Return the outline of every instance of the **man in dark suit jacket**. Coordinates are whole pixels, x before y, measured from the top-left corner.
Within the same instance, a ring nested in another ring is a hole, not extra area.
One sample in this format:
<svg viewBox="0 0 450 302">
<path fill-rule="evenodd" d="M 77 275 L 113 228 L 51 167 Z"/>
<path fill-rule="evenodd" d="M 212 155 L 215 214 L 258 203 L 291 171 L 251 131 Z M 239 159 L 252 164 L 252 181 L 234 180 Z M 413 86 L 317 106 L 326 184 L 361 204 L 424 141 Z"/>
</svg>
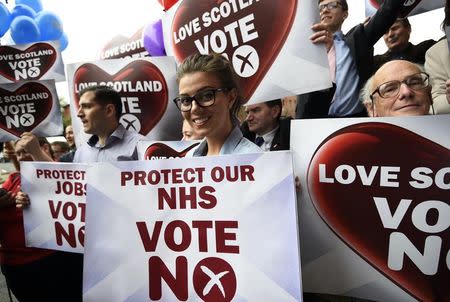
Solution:
<svg viewBox="0 0 450 302">
<path fill-rule="evenodd" d="M 388 49 L 384 54 L 375 56 L 374 58 L 375 70 L 377 70 L 386 62 L 394 60 L 404 60 L 423 65 L 425 62 L 425 55 L 428 49 L 436 43 L 433 39 L 426 40 L 416 45 L 412 44 L 409 40 L 411 32 L 411 25 L 408 18 L 398 18 L 383 36 L 385 43 Z"/>
<path fill-rule="evenodd" d="M 299 103 L 304 105 L 305 109 L 303 116 L 301 116 L 299 111 L 297 117 L 329 117 L 367 116 L 365 110 L 359 101 L 358 93 L 369 77 L 373 74 L 373 47 L 395 21 L 405 2 L 397 0 L 386 0 L 374 16 L 366 23 L 355 26 L 344 36 L 341 31 L 342 25 L 348 15 L 348 5 L 346 0 L 319 0 L 320 23 L 313 24 L 312 28 L 315 32 L 310 38 L 313 43 L 322 43 L 326 45 L 328 52 L 332 77 L 335 86 L 331 89 L 300 96 Z M 316 104 L 309 106 L 308 102 L 315 102 Z M 307 109 L 313 106 L 313 110 Z"/>
<path fill-rule="evenodd" d="M 282 104 L 281 100 L 277 99 L 272 101 L 245 106 L 245 110 L 247 114 L 246 120 L 244 122 L 241 127 L 244 137 L 254 142 L 265 151 L 289 150 L 290 134 L 290 118 L 281 118 Z"/>
</svg>

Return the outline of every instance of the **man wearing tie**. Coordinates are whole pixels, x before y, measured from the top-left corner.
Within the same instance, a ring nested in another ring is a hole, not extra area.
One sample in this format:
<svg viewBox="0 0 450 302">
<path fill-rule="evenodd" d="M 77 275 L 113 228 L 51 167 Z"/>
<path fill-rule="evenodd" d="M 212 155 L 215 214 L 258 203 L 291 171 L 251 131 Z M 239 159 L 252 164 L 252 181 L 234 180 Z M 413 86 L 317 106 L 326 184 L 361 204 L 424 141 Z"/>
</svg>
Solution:
<svg viewBox="0 0 450 302">
<path fill-rule="evenodd" d="M 290 128 L 290 118 L 281 118 L 282 107 L 282 103 L 280 99 L 270 101 L 246 106 L 244 107 L 247 114 L 246 119 L 241 128 L 244 136 L 255 143 L 265 151 L 289 150 Z"/>
<path fill-rule="evenodd" d="M 348 5 L 346 0 L 318 0 L 319 7 L 320 23 L 313 24 L 312 29 L 315 33 L 310 38 L 313 43 L 324 43 L 327 49 L 331 75 L 334 85 L 331 91 L 316 92 L 311 94 L 302 95 L 302 102 L 318 103 L 329 105 L 328 116 L 335 117 L 367 116 L 364 108 L 359 101 L 358 93 L 366 81 L 373 74 L 373 46 L 383 35 L 395 21 L 399 12 L 403 7 L 405 1 L 391 0 L 386 0 L 374 16 L 364 24 L 360 24 L 352 28 L 345 36 L 342 32 L 342 25 L 348 15 Z"/>
</svg>

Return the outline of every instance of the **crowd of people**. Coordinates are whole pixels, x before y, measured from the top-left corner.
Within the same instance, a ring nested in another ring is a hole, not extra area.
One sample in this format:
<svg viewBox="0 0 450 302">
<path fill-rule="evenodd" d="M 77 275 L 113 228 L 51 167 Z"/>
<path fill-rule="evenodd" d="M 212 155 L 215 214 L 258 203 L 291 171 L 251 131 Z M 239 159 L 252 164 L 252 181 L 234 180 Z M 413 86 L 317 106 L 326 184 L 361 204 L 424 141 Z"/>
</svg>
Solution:
<svg viewBox="0 0 450 302">
<path fill-rule="evenodd" d="M 386 0 L 375 15 L 344 34 L 340 28 L 350 12 L 346 0 L 318 0 L 320 22 L 312 26 L 311 43 L 323 43 L 327 49 L 333 88 L 297 96 L 296 112 L 291 114 L 298 118 L 390 117 L 450 113 L 450 60 L 447 38 L 438 41 L 428 40 L 416 45 L 409 42 L 411 26 L 407 19 L 397 17 L 404 1 Z M 120 94 L 107 86 L 94 86 L 81 91 L 77 116 L 81 121 L 84 132 L 91 135 L 88 141 L 76 147 L 72 127 L 68 124 L 65 129 L 66 143 L 50 142 L 26 132 L 15 142 L 3 144 L 3 156 L 14 163 L 17 171 L 10 174 L 3 186 L 0 198 L 0 264 L 8 286 L 20 301 L 61 301 L 81 301 L 82 267 L 82 256 L 64 252 L 58 252 L 26 247 L 23 231 L 22 209 L 31 202 L 26 194 L 20 190 L 20 178 L 19 161 L 103 162 L 129 160 L 137 160 L 137 141 L 144 139 L 141 135 L 125 129 L 119 122 L 122 108 Z M 178 68 L 179 96 L 173 100 L 184 119 L 182 132 L 183 140 L 200 140 L 199 145 L 190 151 L 187 156 L 207 156 L 229 154 L 255 153 L 267 151 L 289 150 L 290 126 L 291 117 L 282 116 L 283 104 L 281 98 L 247 106 L 240 93 L 239 81 L 230 62 L 219 54 L 204 55 L 196 54 L 187 58 Z M 388 50 L 385 54 L 373 56 L 373 46 L 383 36 Z M 450 25 L 450 0 L 446 0 L 443 27 Z M 323 297 L 305 295 L 306 300 L 328 301 Z"/>
</svg>

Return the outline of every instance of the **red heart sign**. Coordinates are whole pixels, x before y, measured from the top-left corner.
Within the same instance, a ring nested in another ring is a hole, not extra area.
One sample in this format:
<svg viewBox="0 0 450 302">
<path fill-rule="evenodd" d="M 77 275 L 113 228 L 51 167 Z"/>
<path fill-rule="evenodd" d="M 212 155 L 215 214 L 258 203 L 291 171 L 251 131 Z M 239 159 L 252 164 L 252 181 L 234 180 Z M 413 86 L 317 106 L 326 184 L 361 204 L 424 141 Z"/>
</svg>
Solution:
<svg viewBox="0 0 450 302">
<path fill-rule="evenodd" d="M 399 17 L 403 18 L 407 16 L 421 1 L 422 0 L 401 0 L 399 1 L 404 1 L 403 7 L 400 11 L 399 13 Z M 371 5 L 375 8 L 378 9 L 379 9 L 380 5 L 385 1 L 383 0 L 369 0 Z"/>
<path fill-rule="evenodd" d="M 105 45 L 100 55 L 100 59 L 111 59 L 131 57 L 139 57 L 150 56 L 144 47 L 142 36 L 143 27 L 134 34 L 130 37 L 125 37 L 120 35 L 115 37 Z"/>
<path fill-rule="evenodd" d="M 195 143 L 181 151 L 177 151 L 167 145 L 163 143 L 154 143 L 147 148 L 144 156 L 145 160 L 150 160 L 154 158 L 158 159 L 165 158 L 178 158 L 185 157 L 188 152 L 199 144 L 200 143 Z"/>
<path fill-rule="evenodd" d="M 249 1 L 234 1 L 234 5 L 228 1 L 218 0 L 205 0 L 200 2 L 196 0 L 184 0 L 176 10 L 171 29 L 172 43 L 176 59 L 180 62 L 190 55 L 196 53 L 210 53 L 214 52 L 226 54 L 232 63 L 236 72 L 239 76 L 244 100 L 248 100 L 257 88 L 281 50 L 290 32 L 297 11 L 297 0 L 284 0 L 282 5 L 277 1 L 261 1 L 257 2 Z"/>
<path fill-rule="evenodd" d="M 371 5 L 375 8 L 377 9 L 381 6 L 379 5 L 384 1 L 382 0 L 369 0 Z"/>
<path fill-rule="evenodd" d="M 434 225 L 443 219 L 448 223 L 448 218 L 434 208 L 425 212 L 424 217 L 415 209 L 424 208 L 429 200 L 439 201 L 445 207 L 449 207 L 449 191 L 438 184 L 438 177 L 425 189 L 410 183 L 414 179 L 411 172 L 418 167 L 425 167 L 431 170 L 430 176 L 439 175 L 438 171 L 450 165 L 450 150 L 438 144 L 403 128 L 390 124 L 373 122 L 357 124 L 342 129 L 334 133 L 324 140 L 312 158 L 308 171 L 308 188 L 314 206 L 322 218 L 335 234 L 370 264 L 414 297 L 422 301 L 448 301 L 450 294 L 448 283 L 450 279 L 450 272 L 446 260 L 450 245 L 450 228 L 434 233 L 426 232 L 418 222 L 423 217 L 423 224 Z M 440 237 L 443 242 L 434 257 L 427 254 L 428 260 L 439 267 L 435 272 L 424 272 L 424 268 L 407 255 L 400 254 L 403 260 L 400 268 L 393 268 L 394 254 L 400 252 L 393 248 L 398 242 L 392 236 L 393 232 L 402 234 L 418 249 L 419 253 L 424 254 L 425 241 L 430 235 Z M 379 206 L 373 197 L 384 198 L 388 204 L 384 207 L 387 216 L 400 215 L 398 209 L 402 199 L 412 200 L 403 217 L 396 226 L 387 227 L 383 222 L 388 219 L 381 216 Z M 390 185 L 386 185 L 386 173 L 383 181 L 383 169 L 390 169 L 394 167 L 401 167 L 392 179 Z M 447 171 L 442 181 L 448 186 L 450 175 Z M 378 167 L 374 174 L 369 173 L 372 167 Z M 399 183 L 397 187 L 392 183 Z M 372 177 L 372 181 L 367 180 Z"/>
<path fill-rule="evenodd" d="M 157 66 L 147 61 L 137 60 L 132 62 L 116 73 L 111 75 L 106 72 L 97 65 L 89 63 L 81 65 L 75 72 L 74 77 L 74 89 L 73 94 L 76 107 L 78 111 L 79 100 L 78 93 L 84 88 L 91 85 L 106 85 L 111 86 L 122 95 L 123 109 L 121 122 L 126 129 L 137 130 L 143 135 L 147 135 L 160 120 L 164 114 L 166 110 L 168 102 L 168 87 L 164 76 Z M 140 125 L 137 129 L 136 124 Z M 137 118 L 138 122 L 135 124 Z"/>
<path fill-rule="evenodd" d="M 37 82 L 28 82 L 23 85 L 14 91 L 11 91 L 0 88 L 0 128 L 18 137 L 24 132 L 32 132 L 41 122 L 47 118 L 52 109 L 53 103 L 53 99 L 52 94 L 47 87 Z"/>
<path fill-rule="evenodd" d="M 37 80 L 43 77 L 48 72 L 55 62 L 57 57 L 57 52 L 53 46 L 47 43 L 37 43 L 24 50 L 20 50 L 16 48 L 8 46 L 0 46 L 0 75 L 11 81 L 16 82 L 23 80 Z"/>
</svg>

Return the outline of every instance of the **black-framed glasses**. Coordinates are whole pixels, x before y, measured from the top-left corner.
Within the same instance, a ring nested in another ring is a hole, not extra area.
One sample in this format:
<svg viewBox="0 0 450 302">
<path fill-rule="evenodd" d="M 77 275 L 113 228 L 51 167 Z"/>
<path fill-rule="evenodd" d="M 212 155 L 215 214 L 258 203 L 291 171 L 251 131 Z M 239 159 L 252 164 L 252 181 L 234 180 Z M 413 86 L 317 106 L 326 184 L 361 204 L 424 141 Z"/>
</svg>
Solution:
<svg viewBox="0 0 450 302">
<path fill-rule="evenodd" d="M 374 95 L 378 93 L 381 98 L 392 98 L 398 95 L 400 90 L 401 84 L 405 84 L 411 89 L 417 91 L 425 88 L 429 86 L 429 75 L 424 72 L 420 72 L 407 77 L 401 81 L 396 80 L 387 82 L 382 84 L 378 86 L 374 92 L 370 94 L 370 98 L 373 102 Z"/>
<path fill-rule="evenodd" d="M 198 106 L 203 107 L 207 107 L 212 106 L 215 102 L 216 92 L 225 92 L 229 90 L 226 88 L 218 88 L 216 89 L 207 89 L 197 92 L 194 96 L 182 95 L 177 97 L 173 100 L 179 110 L 183 112 L 190 111 L 192 107 L 192 102 L 195 100 Z"/>
<path fill-rule="evenodd" d="M 322 12 L 326 7 L 329 10 L 333 10 L 343 5 L 338 1 L 334 1 L 324 4 L 320 4 L 319 7 L 319 13 L 323 13 Z"/>
</svg>

